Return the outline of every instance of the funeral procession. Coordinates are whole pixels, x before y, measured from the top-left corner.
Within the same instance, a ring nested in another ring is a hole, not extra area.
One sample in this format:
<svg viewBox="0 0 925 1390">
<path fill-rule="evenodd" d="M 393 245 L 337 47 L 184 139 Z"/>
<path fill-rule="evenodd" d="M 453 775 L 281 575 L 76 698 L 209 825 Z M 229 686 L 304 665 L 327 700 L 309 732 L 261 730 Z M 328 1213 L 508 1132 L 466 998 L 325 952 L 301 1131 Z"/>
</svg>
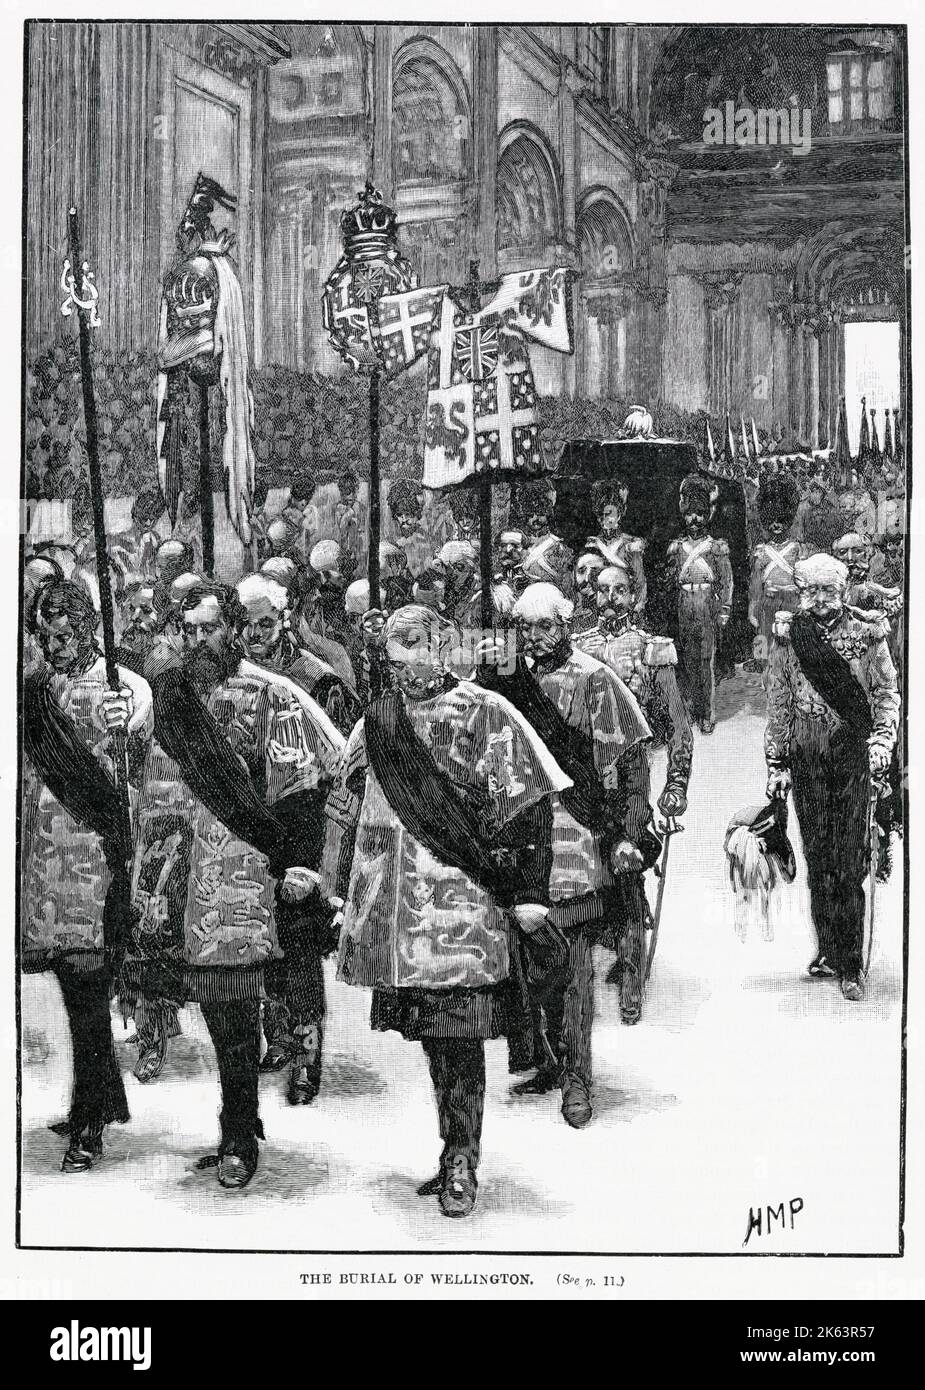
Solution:
<svg viewBox="0 0 925 1390">
<path fill-rule="evenodd" d="M 904 31 L 898 26 L 64 21 L 26 23 L 25 275 L 20 570 L 18 904 L 21 1240 L 40 1246 L 201 1249 L 736 1252 L 886 1252 L 897 1243 L 908 809 L 905 710 L 908 481 L 911 477 Z M 799 1194 L 800 1214 L 779 1236 L 751 1232 L 756 1204 Z"/>
</svg>

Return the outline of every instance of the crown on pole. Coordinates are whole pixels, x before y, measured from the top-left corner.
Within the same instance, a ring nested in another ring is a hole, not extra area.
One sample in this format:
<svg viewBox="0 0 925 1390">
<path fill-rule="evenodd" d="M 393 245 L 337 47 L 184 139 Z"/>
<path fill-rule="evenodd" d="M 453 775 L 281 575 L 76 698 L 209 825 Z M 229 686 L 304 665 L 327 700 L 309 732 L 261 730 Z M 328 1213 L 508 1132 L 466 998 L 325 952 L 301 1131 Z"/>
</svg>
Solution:
<svg viewBox="0 0 925 1390">
<path fill-rule="evenodd" d="M 345 253 L 349 255 L 381 254 L 395 243 L 398 220 L 395 211 L 384 202 L 382 194 L 367 180 L 363 191 L 358 194 L 358 202 L 354 207 L 347 209 L 341 214 L 340 223 Z"/>
</svg>

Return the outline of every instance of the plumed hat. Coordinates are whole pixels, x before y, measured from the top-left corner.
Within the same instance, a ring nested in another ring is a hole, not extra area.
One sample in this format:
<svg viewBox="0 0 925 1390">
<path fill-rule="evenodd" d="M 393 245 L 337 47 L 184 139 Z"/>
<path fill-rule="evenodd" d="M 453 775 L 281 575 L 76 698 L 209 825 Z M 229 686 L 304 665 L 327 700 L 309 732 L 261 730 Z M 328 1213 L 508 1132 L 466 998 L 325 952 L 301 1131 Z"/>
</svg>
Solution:
<svg viewBox="0 0 925 1390">
<path fill-rule="evenodd" d="M 735 896 L 735 925 L 737 934 L 744 942 L 750 925 L 759 924 L 763 940 L 773 940 L 770 911 L 773 892 L 780 880 L 792 883 L 796 874 L 795 855 L 787 834 L 787 806 L 783 798 L 775 798 L 763 804 L 745 807 L 734 815 L 727 828 L 724 844 L 731 887 Z"/>
</svg>

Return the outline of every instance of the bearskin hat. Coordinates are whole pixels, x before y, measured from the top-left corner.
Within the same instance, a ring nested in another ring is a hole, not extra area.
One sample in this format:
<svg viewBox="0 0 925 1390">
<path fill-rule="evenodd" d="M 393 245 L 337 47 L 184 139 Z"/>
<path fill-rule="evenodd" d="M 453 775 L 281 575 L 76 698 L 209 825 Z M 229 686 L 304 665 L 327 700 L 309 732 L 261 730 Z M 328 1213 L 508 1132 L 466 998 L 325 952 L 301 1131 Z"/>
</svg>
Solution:
<svg viewBox="0 0 925 1390">
<path fill-rule="evenodd" d="M 423 490 L 420 484 L 410 478 L 397 478 L 389 486 L 387 497 L 389 510 L 394 517 L 398 513 L 413 515 L 420 518 L 423 511 Z"/>
<path fill-rule="evenodd" d="M 680 484 L 679 495 L 679 505 L 682 513 L 692 504 L 700 505 L 707 516 L 712 516 L 719 496 L 719 487 L 708 478 L 699 474 L 692 474 L 685 477 Z"/>
<path fill-rule="evenodd" d="M 591 488 L 591 503 L 595 516 L 600 516 L 606 506 L 616 505 L 624 510 L 628 501 L 629 491 L 628 485 L 620 478 L 595 481 Z"/>
<path fill-rule="evenodd" d="M 800 500 L 799 488 L 793 475 L 784 473 L 767 478 L 760 487 L 757 500 L 759 518 L 765 526 L 778 521 L 785 523 L 789 527 L 795 518 Z"/>
<path fill-rule="evenodd" d="M 511 496 L 510 512 L 512 519 L 522 523 L 537 510 L 551 509 L 555 501 L 555 486 L 551 479 L 537 478 L 517 483 L 512 489 Z"/>
</svg>

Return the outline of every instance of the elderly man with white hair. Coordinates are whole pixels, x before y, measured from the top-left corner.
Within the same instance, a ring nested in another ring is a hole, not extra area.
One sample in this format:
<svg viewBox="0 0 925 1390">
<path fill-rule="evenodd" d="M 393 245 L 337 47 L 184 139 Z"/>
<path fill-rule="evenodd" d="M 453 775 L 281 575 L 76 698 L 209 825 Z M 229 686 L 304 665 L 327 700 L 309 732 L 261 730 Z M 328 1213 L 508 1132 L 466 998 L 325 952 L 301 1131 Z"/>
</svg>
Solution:
<svg viewBox="0 0 925 1390">
<path fill-rule="evenodd" d="M 504 694 L 531 723 L 574 784 L 554 799 L 553 866 L 550 880 L 551 918 L 570 940 L 570 970 L 554 990 L 533 999 L 537 1033 L 537 1075 L 516 1088 L 518 1094 L 541 1093 L 561 1086 L 563 1118 L 573 1127 L 581 1127 L 591 1120 L 591 1035 L 593 1015 L 592 943 L 606 930 L 614 931 L 611 918 L 622 910 L 618 879 L 639 873 L 651 851 L 647 746 L 652 733 L 631 691 L 608 666 L 572 645 L 573 605 L 554 584 L 534 583 L 526 588 L 513 608 L 520 659 L 513 675 L 483 673 L 483 678 Z"/>
<path fill-rule="evenodd" d="M 815 977 L 839 977 L 844 998 L 855 1002 L 864 998 L 864 883 L 870 852 L 869 809 L 879 786 L 884 786 L 897 735 L 901 710 L 895 671 L 888 647 L 889 621 L 883 616 L 845 606 L 849 574 L 845 565 L 829 555 L 818 554 L 795 564 L 794 575 L 800 598 L 799 611 L 778 613 L 768 671 L 768 720 L 765 741 L 769 797 L 786 797 L 792 788 L 806 855 L 813 923 L 819 946 L 808 972 Z"/>
<path fill-rule="evenodd" d="M 284 957 L 266 965 L 263 1022 L 267 1048 L 259 1070 L 273 1073 L 289 1065 L 288 1102 L 294 1105 L 310 1104 L 316 1097 L 321 1083 L 325 999 L 322 966 L 327 922 L 314 899 L 303 905 L 278 904 L 277 928 Z M 284 587 L 263 573 L 245 576 L 235 587 L 243 612 L 241 638 L 246 656 L 263 669 L 288 677 L 306 692 L 344 736 L 349 732 L 359 714 L 358 700 L 328 665 L 299 646 L 292 632 L 288 594 Z"/>
</svg>

